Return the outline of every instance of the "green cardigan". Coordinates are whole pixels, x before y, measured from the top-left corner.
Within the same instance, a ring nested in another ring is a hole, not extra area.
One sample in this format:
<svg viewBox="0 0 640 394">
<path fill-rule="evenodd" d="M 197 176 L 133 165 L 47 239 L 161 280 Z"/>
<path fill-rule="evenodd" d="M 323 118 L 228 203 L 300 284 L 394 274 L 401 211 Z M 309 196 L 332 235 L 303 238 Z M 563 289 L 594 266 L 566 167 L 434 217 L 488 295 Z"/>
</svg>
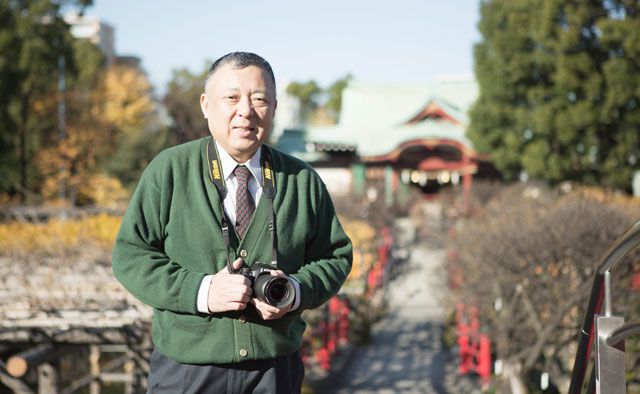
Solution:
<svg viewBox="0 0 640 394">
<path fill-rule="evenodd" d="M 226 265 L 226 253 L 220 225 L 221 209 L 219 196 L 208 175 L 206 152 L 207 137 L 167 149 L 158 155 L 146 168 L 126 211 L 113 249 L 113 273 L 129 292 L 154 308 L 152 336 L 155 345 L 161 353 L 176 361 L 184 363 L 227 363 L 284 356 L 300 349 L 306 324 L 301 317 L 302 310 L 318 307 L 338 292 L 351 269 L 352 247 L 337 218 L 329 194 L 320 178 L 308 164 L 269 147 L 277 188 L 274 204 L 276 219 L 278 263 L 280 269 L 300 282 L 300 308 L 276 320 L 263 321 L 250 305 L 244 311 L 207 314 L 197 312 L 197 294 L 203 276 L 221 271 Z M 271 237 L 267 229 L 268 205 L 263 194 L 244 239 L 238 240 L 234 231 L 230 231 L 230 250 L 232 261 L 246 252 L 246 264 L 271 261 Z"/>
</svg>

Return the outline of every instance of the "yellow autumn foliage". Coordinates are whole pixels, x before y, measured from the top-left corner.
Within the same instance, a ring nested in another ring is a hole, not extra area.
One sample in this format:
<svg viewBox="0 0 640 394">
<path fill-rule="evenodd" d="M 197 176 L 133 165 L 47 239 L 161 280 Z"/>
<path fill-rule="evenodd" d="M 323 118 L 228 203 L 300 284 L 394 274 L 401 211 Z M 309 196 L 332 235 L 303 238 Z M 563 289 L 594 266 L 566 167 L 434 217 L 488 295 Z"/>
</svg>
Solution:
<svg viewBox="0 0 640 394">
<path fill-rule="evenodd" d="M 136 130 L 143 126 L 147 115 L 153 111 L 153 104 L 150 94 L 151 86 L 144 73 L 138 69 L 128 66 L 111 66 L 105 73 L 100 86 L 95 93 L 100 97 L 96 101 L 97 105 L 93 109 L 93 115 L 123 131 Z"/>
<path fill-rule="evenodd" d="M 640 208 L 640 198 L 631 196 L 608 189 L 592 186 L 578 186 L 574 188 L 576 193 L 599 202 L 601 203 L 625 206 L 631 208 Z"/>
<path fill-rule="evenodd" d="M 117 178 L 108 176 L 103 174 L 94 174 L 84 183 L 78 188 L 78 203 L 82 205 L 97 205 L 103 207 L 115 208 L 128 200 L 129 194 L 122 184 Z"/>
<path fill-rule="evenodd" d="M 370 224 L 364 221 L 345 218 L 340 218 L 341 222 L 346 233 L 352 241 L 353 247 L 353 262 L 351 271 L 348 279 L 356 279 L 362 277 L 375 262 L 376 231 Z"/>
<path fill-rule="evenodd" d="M 106 251 L 111 249 L 121 222 L 121 217 L 107 214 L 101 214 L 79 219 L 71 219 L 65 220 L 53 219 L 45 223 L 33 223 L 14 221 L 0 224 L 0 256 L 27 256 L 31 254 L 48 255 L 65 255 L 70 253 L 79 252 L 88 247 L 102 249 Z M 346 233 L 352 241 L 354 250 L 353 267 L 348 279 L 356 279 L 361 277 L 376 263 L 376 247 L 377 243 L 375 229 L 364 221 L 341 218 Z M 109 189 L 109 180 L 101 179 L 107 183 L 103 190 Z M 106 192 L 104 198 L 109 198 Z M 99 199 L 103 197 L 97 196 L 94 198 Z"/>
<path fill-rule="evenodd" d="M 42 255 L 64 255 L 76 252 L 80 252 L 85 248 L 97 248 L 106 251 L 111 249 L 121 222 L 121 217 L 103 214 L 78 219 L 68 220 L 53 219 L 45 223 L 33 223 L 14 221 L 0 224 L 0 255 L 9 256 L 25 256 L 33 254 Z"/>
<path fill-rule="evenodd" d="M 89 92 L 69 94 L 67 98 L 69 116 L 66 123 L 64 138 L 53 139 L 38 150 L 35 158 L 36 164 L 43 179 L 40 185 L 40 193 L 46 202 L 59 198 L 60 185 L 65 187 L 67 198 L 71 197 L 71 204 L 97 204 L 105 196 L 92 196 L 84 201 L 74 201 L 72 197 L 78 195 L 81 200 L 83 191 L 91 188 L 91 184 L 97 182 L 101 185 L 105 185 L 105 179 L 96 179 L 94 174 L 100 171 L 97 164 L 109 159 L 120 142 L 122 136 L 130 136 L 143 130 L 148 119 L 154 108 L 150 84 L 142 71 L 132 67 L 119 65 L 111 67 L 102 72 L 98 85 Z M 44 100 L 40 105 L 50 105 L 49 101 Z"/>
</svg>

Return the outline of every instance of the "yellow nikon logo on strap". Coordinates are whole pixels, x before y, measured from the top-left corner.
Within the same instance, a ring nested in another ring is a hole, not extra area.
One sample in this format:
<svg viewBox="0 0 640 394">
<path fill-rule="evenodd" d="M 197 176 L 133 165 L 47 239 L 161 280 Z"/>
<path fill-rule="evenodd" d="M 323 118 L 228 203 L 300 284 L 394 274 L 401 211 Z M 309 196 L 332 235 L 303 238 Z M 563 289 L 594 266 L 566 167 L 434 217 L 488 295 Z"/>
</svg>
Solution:
<svg viewBox="0 0 640 394">
<path fill-rule="evenodd" d="M 270 166 L 268 162 L 265 162 L 265 177 L 267 180 L 271 180 L 272 178 Z"/>
<path fill-rule="evenodd" d="M 217 160 L 213 160 L 211 161 L 212 165 L 212 175 L 213 179 L 217 179 L 220 180 L 221 178 L 220 168 L 219 167 L 218 162 Z"/>
</svg>

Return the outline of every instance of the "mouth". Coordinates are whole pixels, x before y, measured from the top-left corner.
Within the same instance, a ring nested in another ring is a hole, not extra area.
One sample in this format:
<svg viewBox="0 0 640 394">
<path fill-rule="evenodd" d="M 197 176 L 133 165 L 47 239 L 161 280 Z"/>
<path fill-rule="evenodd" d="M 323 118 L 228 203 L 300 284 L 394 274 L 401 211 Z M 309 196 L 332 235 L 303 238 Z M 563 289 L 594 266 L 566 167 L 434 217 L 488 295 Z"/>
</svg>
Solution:
<svg viewBox="0 0 640 394">
<path fill-rule="evenodd" d="M 232 129 L 235 131 L 243 133 L 252 133 L 256 132 L 257 128 L 252 126 L 234 126 Z"/>
</svg>

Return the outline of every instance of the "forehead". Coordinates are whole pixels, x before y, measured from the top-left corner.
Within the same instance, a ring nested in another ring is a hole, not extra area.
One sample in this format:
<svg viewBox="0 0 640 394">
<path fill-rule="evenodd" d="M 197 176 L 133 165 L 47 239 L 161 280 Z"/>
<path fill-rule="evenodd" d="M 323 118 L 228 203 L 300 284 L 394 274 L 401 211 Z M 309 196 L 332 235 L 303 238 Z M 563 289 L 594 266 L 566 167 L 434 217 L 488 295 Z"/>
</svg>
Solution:
<svg viewBox="0 0 640 394">
<path fill-rule="evenodd" d="M 240 69 L 235 67 L 231 64 L 226 64 L 217 69 L 209 79 L 206 88 L 214 91 L 231 90 L 248 90 L 253 91 L 258 90 L 262 90 L 271 94 L 274 89 L 273 83 L 266 72 L 257 66 L 249 66 Z"/>
</svg>

